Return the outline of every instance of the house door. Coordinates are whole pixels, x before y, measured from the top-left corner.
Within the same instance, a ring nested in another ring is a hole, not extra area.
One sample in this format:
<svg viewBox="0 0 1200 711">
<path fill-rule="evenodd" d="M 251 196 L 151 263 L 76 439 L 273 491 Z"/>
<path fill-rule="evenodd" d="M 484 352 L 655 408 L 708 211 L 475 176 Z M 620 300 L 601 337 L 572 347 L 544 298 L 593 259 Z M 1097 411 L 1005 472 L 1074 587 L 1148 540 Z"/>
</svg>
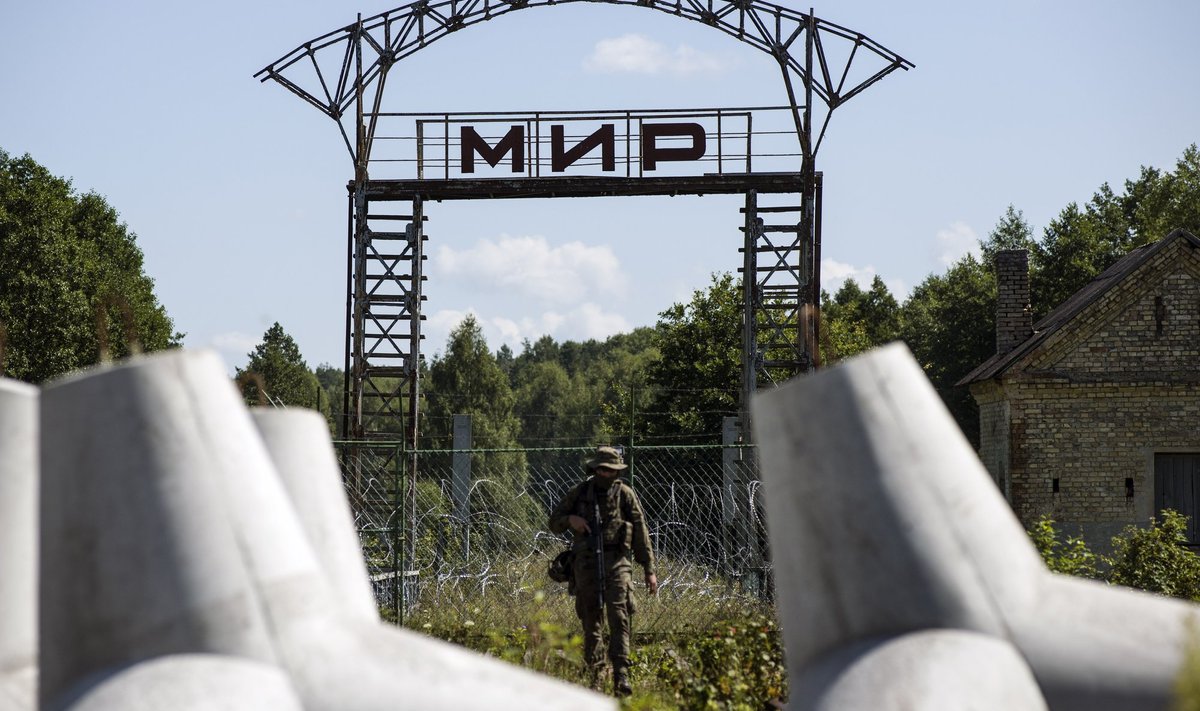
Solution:
<svg viewBox="0 0 1200 711">
<path fill-rule="evenodd" d="M 1187 537 L 1192 546 L 1200 545 L 1200 527 L 1197 523 L 1197 515 L 1200 511 L 1200 453 L 1160 453 L 1155 455 L 1155 513 L 1157 517 L 1165 509 L 1173 509 L 1188 517 Z"/>
</svg>

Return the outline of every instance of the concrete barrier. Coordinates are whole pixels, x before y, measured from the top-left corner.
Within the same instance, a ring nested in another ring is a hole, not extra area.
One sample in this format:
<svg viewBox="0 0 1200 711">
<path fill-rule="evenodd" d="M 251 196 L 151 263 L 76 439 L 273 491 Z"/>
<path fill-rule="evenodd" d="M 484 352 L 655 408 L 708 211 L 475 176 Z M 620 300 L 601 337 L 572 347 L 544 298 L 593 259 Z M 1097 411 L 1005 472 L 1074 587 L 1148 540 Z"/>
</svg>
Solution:
<svg viewBox="0 0 1200 711">
<path fill-rule="evenodd" d="M 1011 644 L 991 636 L 973 632 L 940 629 L 909 633 L 890 638 L 866 640 L 843 646 L 805 668 L 804 673 L 789 686 L 793 701 L 788 708 L 810 711 L 851 711 L 855 710 L 890 711 L 939 711 L 1042 711 L 1047 708 L 1037 683 L 1027 663 Z"/>
<path fill-rule="evenodd" d="M 336 602 L 349 615 L 376 622 L 379 616 L 341 474 L 325 420 L 316 411 L 285 408 L 252 408 L 251 413 L 311 545 L 333 591 Z"/>
<path fill-rule="evenodd" d="M 768 523 L 790 679 L 803 679 L 808 669 L 853 644 L 939 628 L 987 635 L 1012 646 L 1027 661 L 1050 708 L 1141 711 L 1168 707 L 1172 680 L 1181 665 L 1197 606 L 1051 574 L 927 379 L 903 344 L 894 344 L 759 395 L 753 403 L 756 438 L 760 445 Z M 808 708 L 793 697 L 792 708 Z"/>
<path fill-rule="evenodd" d="M 43 569 L 42 657 L 44 701 L 91 698 L 104 683 L 136 689 L 137 681 L 122 682 L 117 676 L 163 656 L 211 653 L 280 667 L 306 711 L 381 711 L 394 708 L 455 709 L 484 701 L 492 709 L 615 709 L 614 701 L 588 691 L 412 632 L 388 627 L 337 601 L 336 594 L 254 423 L 219 359 L 210 353 L 173 351 L 69 378 L 44 389 L 42 414 L 43 497 L 42 501 Z"/>
<path fill-rule="evenodd" d="M 37 454 L 37 388 L 9 379 L 0 379 L 0 711 L 32 711 L 36 705 L 37 619 L 37 497 L 38 477 Z"/>
</svg>

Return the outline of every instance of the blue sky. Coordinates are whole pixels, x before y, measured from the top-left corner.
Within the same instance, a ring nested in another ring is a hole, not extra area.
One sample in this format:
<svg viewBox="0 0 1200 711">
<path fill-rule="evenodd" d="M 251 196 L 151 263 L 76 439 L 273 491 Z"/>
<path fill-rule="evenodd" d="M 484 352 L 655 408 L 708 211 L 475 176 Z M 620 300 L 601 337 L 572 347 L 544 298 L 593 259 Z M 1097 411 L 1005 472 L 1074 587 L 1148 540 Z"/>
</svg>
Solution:
<svg viewBox="0 0 1200 711">
<path fill-rule="evenodd" d="M 30 155 L 83 190 L 103 194 L 137 235 L 158 294 L 191 347 L 214 347 L 235 367 L 275 320 L 295 336 L 310 365 L 342 363 L 344 349 L 346 182 L 353 176 L 349 159 L 334 123 L 274 83 L 260 84 L 252 74 L 305 41 L 397 4 L 308 0 L 215 0 L 178 6 L 146 0 L 4 4 L 0 9 L 0 149 Z M 817 163 L 825 175 L 823 278 L 831 292 L 849 275 L 867 283 L 877 273 L 901 297 L 930 273 L 939 273 L 989 232 L 1011 202 L 1039 232 L 1069 201 L 1085 202 L 1104 181 L 1117 186 L 1146 164 L 1169 169 L 1189 144 L 1200 141 L 1200 3 L 1184 0 L 1018 0 L 1002 2 L 842 0 L 813 6 L 820 18 L 862 32 L 917 65 L 894 74 L 836 111 Z M 429 209 L 426 354 L 441 351 L 448 331 L 464 313 L 476 313 L 493 348 L 549 333 L 558 340 L 598 337 L 655 322 L 658 313 L 740 263 L 739 197 L 678 197 L 433 204 Z M 397 111 L 578 110 L 770 105 L 786 101 L 776 65 L 757 51 L 707 27 L 638 8 L 582 4 L 520 11 L 456 34 L 401 62 L 391 74 L 387 96 Z"/>
</svg>

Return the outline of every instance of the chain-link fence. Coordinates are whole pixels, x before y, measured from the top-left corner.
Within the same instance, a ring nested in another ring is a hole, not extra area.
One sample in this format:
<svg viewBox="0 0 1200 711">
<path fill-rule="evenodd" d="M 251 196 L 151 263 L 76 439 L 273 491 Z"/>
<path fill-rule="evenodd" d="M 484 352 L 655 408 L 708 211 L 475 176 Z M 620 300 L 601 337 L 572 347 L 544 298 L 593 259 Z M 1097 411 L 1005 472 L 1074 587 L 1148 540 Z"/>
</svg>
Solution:
<svg viewBox="0 0 1200 711">
<path fill-rule="evenodd" d="M 585 478 L 584 464 L 592 449 L 482 449 L 406 451 L 399 443 L 339 442 L 337 446 L 378 602 L 407 624 L 426 619 L 502 619 L 505 611 L 536 604 L 571 614 L 565 586 L 552 583 L 545 572 L 550 560 L 566 546 L 566 538 L 547 531 L 548 513 L 571 486 Z M 655 554 L 661 596 L 682 605 L 643 606 L 639 631 L 662 632 L 703 623 L 769 602 L 771 583 L 755 453 L 751 446 L 628 447 L 626 480 L 635 488 L 645 510 Z M 690 611 L 680 620 L 680 607 Z"/>
</svg>

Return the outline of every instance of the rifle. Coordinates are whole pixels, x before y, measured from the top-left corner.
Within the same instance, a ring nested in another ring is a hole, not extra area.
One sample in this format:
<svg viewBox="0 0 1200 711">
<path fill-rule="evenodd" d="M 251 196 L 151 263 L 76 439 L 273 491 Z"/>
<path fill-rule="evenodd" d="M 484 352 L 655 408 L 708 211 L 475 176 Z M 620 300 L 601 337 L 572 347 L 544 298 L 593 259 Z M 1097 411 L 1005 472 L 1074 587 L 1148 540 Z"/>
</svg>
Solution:
<svg viewBox="0 0 1200 711">
<path fill-rule="evenodd" d="M 605 569 L 603 547 L 603 533 L 601 527 L 600 507 L 594 483 L 592 487 L 593 511 L 594 521 L 591 527 L 590 538 L 595 561 L 597 581 L 597 594 L 598 608 L 603 611 L 605 599 Z"/>
</svg>

